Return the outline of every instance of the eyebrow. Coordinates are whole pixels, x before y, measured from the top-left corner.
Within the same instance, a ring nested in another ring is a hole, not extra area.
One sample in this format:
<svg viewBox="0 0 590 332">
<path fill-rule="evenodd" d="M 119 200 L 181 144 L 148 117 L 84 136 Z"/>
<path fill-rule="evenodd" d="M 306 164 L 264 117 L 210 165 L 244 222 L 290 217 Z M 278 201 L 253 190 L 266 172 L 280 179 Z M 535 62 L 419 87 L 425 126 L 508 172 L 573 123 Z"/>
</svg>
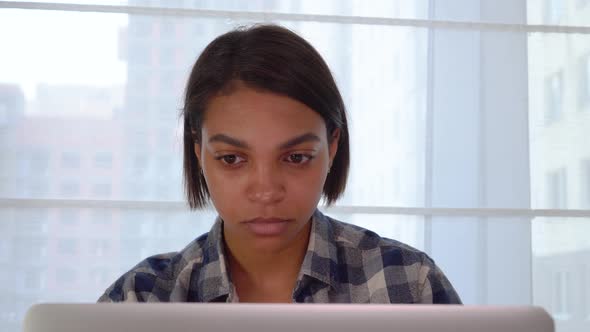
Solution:
<svg viewBox="0 0 590 332">
<path fill-rule="evenodd" d="M 306 142 L 317 142 L 321 141 L 319 137 L 312 133 L 305 133 L 289 140 L 279 145 L 279 149 L 287 149 Z M 249 149 L 250 147 L 247 143 L 241 140 L 232 137 L 225 134 L 217 134 L 208 139 L 208 143 L 213 143 L 218 142 L 228 144 L 240 148 Z"/>
</svg>

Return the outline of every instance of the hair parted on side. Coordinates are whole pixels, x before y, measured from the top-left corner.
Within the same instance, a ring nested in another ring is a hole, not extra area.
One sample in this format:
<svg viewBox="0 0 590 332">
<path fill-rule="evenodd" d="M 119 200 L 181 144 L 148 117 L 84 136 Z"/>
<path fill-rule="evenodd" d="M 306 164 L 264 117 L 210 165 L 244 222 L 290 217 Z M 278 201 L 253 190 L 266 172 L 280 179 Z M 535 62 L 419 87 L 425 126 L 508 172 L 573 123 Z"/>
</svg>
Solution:
<svg viewBox="0 0 590 332">
<path fill-rule="evenodd" d="M 239 81 L 249 87 L 287 96 L 304 104 L 319 114 L 325 121 L 329 143 L 334 129 L 341 129 L 337 152 L 323 188 L 324 199 L 328 205 L 333 203 L 344 193 L 349 169 L 349 137 L 345 106 L 334 79 L 329 68 L 320 55 L 306 40 L 284 27 L 268 24 L 239 28 L 217 37 L 203 51 L 192 68 L 186 87 L 182 115 L 184 119 L 183 149 L 184 153 L 183 169 L 185 194 L 190 208 L 195 209 L 205 207 L 209 199 L 209 192 L 194 150 L 194 143 L 201 143 L 201 131 L 204 113 L 211 98 L 231 88 L 234 83 Z"/>
</svg>

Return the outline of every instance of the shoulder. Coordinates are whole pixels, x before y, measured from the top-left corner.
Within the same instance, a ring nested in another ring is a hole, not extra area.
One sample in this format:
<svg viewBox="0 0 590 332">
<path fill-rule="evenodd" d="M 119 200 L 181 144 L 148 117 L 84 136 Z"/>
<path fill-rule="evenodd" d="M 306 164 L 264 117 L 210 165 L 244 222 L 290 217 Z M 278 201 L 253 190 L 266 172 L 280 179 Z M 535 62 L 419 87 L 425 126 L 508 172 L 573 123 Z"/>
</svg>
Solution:
<svg viewBox="0 0 590 332">
<path fill-rule="evenodd" d="M 364 276 L 362 281 L 367 286 L 369 294 L 380 294 L 392 303 L 460 303 L 460 299 L 449 281 L 431 257 L 422 251 L 399 241 L 382 237 L 373 231 L 354 225 L 342 222 L 326 216 L 333 234 L 333 243 L 336 249 L 338 262 L 347 266 L 347 270 L 362 270 Z"/>
<path fill-rule="evenodd" d="M 333 233 L 334 245 L 339 249 L 358 253 L 369 257 L 374 256 L 379 257 L 384 259 L 384 263 L 388 265 L 411 265 L 420 262 L 426 261 L 426 264 L 432 260 L 423 252 L 413 247 L 396 240 L 383 237 L 372 231 L 359 226 L 339 221 L 330 217 L 326 216 L 326 218 L 330 224 Z"/>
<path fill-rule="evenodd" d="M 204 234 L 190 243 L 182 251 L 176 252 L 163 253 L 146 258 L 116 280 L 104 293 L 98 300 L 100 302 L 168 302 L 175 289 L 189 283 L 190 273 L 184 273 L 188 267 L 197 266 L 202 261 L 204 244 L 206 243 L 208 234 Z"/>
</svg>

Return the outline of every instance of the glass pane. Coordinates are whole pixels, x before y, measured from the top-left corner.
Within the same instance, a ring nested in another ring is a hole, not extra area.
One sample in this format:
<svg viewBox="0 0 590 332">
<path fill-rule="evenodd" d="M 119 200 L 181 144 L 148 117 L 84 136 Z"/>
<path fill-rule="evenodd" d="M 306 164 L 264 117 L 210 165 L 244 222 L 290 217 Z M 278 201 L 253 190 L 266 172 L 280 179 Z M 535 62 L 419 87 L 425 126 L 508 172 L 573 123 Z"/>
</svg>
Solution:
<svg viewBox="0 0 590 332">
<path fill-rule="evenodd" d="M 181 250 L 191 241 L 209 230 L 215 218 L 215 214 L 211 212 L 199 212 L 120 209 L 66 208 L 40 208 L 36 209 L 0 208 L 0 228 L 4 237 L 0 244 L 0 291 L 2 298 L 0 305 L 0 331 L 20 331 L 20 325 L 27 309 L 35 302 L 95 302 L 105 289 L 123 273 L 145 258 L 155 254 Z"/>
<path fill-rule="evenodd" d="M 590 147 L 587 143 L 587 134 L 590 129 L 590 94 L 588 88 L 590 80 L 590 35 L 538 34 L 531 34 L 528 41 L 529 57 L 529 81 L 531 192 L 531 200 L 533 208 L 562 209 L 590 209 Z"/>
<path fill-rule="evenodd" d="M 425 245 L 428 251 L 447 275 L 455 287 L 465 304 L 492 305 L 529 305 L 531 296 L 530 291 L 531 287 L 530 264 L 531 259 L 530 244 L 531 233 L 530 229 L 531 225 L 529 220 L 525 218 L 506 217 L 500 218 L 466 217 L 434 217 L 429 221 L 425 221 L 426 235 Z"/>
<path fill-rule="evenodd" d="M 424 199 L 424 181 L 425 119 L 427 94 L 426 73 L 426 51 L 427 33 L 426 29 L 355 25 L 349 26 L 312 23 L 298 23 L 295 28 L 319 49 L 334 73 L 347 107 L 350 135 L 351 165 L 346 194 L 337 204 L 342 205 L 391 206 L 422 206 Z M 383 40 L 389 40 L 384 45 Z"/>
<path fill-rule="evenodd" d="M 424 228 L 422 216 L 406 216 L 400 215 L 378 214 L 348 213 L 333 213 L 329 208 L 321 211 L 326 215 L 340 221 L 356 225 L 372 231 L 383 237 L 396 240 L 411 246 L 417 249 L 424 251 Z"/>
<path fill-rule="evenodd" d="M 586 0 L 510 0 L 504 1 L 482 0 L 478 1 L 460 0 L 448 0 L 446 1 L 436 1 L 432 2 L 434 7 L 432 11 L 435 19 L 442 20 L 477 22 L 487 22 L 513 24 L 546 25 L 590 26 L 590 1 Z"/>
<path fill-rule="evenodd" d="M 2 241 L 0 255 L 0 291 L 3 295 L 0 310 L 0 325 L 3 331 L 17 331 L 24 314 L 31 304 L 38 302 L 94 302 L 110 284 L 144 258 L 155 254 L 181 250 L 191 241 L 209 230 L 215 218 L 215 212 L 192 212 L 172 210 L 139 209 L 50 208 L 28 209 L 0 208 L 2 233 L 6 241 Z M 356 214 L 333 214 L 327 213 L 334 218 L 370 229 L 385 237 L 392 238 L 421 249 L 423 245 L 422 217 Z"/>
<path fill-rule="evenodd" d="M 431 111 L 425 121 L 429 121 L 432 129 L 423 131 L 427 141 L 422 152 L 427 160 L 423 163 L 426 168 L 424 182 L 426 189 L 425 199 L 431 206 L 451 208 L 530 208 L 530 196 L 528 144 L 527 68 L 526 34 L 518 32 L 469 31 L 448 29 L 436 29 L 432 35 L 430 73 L 427 79 L 429 87 L 428 97 Z"/>
<path fill-rule="evenodd" d="M 590 218 L 536 218 L 533 223 L 532 236 L 533 266 L 533 304 L 542 306 L 554 317 L 557 331 L 588 331 L 590 327 L 590 268 Z"/>
<path fill-rule="evenodd" d="M 590 26 L 590 1 L 586 0 L 527 0 L 527 24 L 556 25 L 585 26 Z"/>
<path fill-rule="evenodd" d="M 8 10 L 0 12 L 0 21 L 5 30 L 15 29 L 24 31 L 19 37 L 7 36 L 4 66 L 0 64 L 6 80 L 0 91 L 8 117 L 1 132 L 3 138 L 0 148 L 3 163 L 0 195 L 7 197 L 35 197 L 146 200 L 182 200 L 181 127 L 178 118 L 185 81 L 195 58 L 214 37 L 234 27 L 219 19 L 195 19 L 86 13 Z M 348 191 L 339 204 L 376 205 L 421 205 L 422 199 L 424 134 L 426 29 L 311 23 L 284 23 L 300 33 L 319 49 L 334 73 L 348 106 L 353 154 Z M 40 22 L 48 27 L 42 31 L 31 28 Z M 384 45 L 382 39 L 391 41 Z"/>
</svg>

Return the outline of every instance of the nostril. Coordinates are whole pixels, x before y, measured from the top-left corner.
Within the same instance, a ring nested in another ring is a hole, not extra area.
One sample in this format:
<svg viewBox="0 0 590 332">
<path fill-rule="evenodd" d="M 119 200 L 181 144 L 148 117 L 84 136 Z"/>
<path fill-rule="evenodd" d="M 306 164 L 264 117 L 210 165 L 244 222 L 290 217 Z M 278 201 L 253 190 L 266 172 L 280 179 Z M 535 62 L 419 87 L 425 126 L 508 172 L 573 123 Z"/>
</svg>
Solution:
<svg viewBox="0 0 590 332">
<path fill-rule="evenodd" d="M 248 194 L 248 198 L 252 201 L 266 204 L 268 203 L 272 203 L 280 201 L 285 197 L 285 191 L 283 187 L 278 186 L 271 189 L 264 190 L 262 187 L 257 189 L 252 187 Z"/>
<path fill-rule="evenodd" d="M 257 193 L 257 197 L 259 200 L 263 200 L 266 201 L 271 199 L 272 195 L 272 193 L 270 192 L 264 192 L 260 193 Z"/>
</svg>

